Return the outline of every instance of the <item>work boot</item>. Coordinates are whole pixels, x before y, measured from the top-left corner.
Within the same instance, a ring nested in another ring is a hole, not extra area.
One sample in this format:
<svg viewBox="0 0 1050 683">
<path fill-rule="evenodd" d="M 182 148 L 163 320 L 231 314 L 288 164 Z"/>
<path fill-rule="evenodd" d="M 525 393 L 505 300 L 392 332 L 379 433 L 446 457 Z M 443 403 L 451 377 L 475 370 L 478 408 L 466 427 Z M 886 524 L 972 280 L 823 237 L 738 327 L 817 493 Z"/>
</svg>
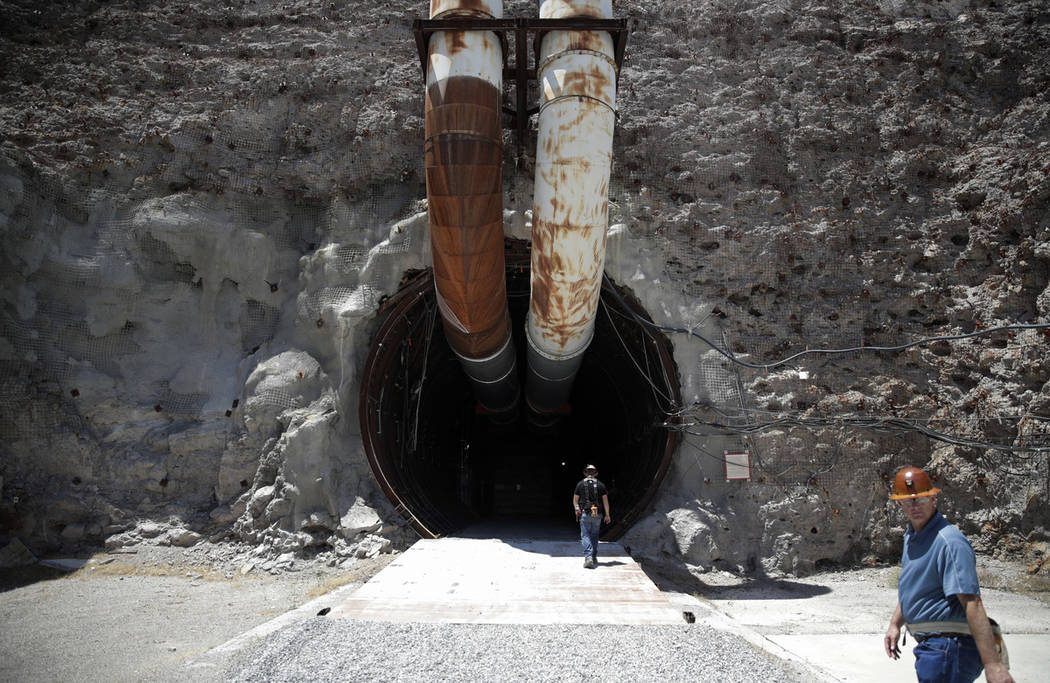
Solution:
<svg viewBox="0 0 1050 683">
<path fill-rule="evenodd" d="M 593 568 L 594 566 L 594 561 L 590 556 L 586 557 L 583 564 L 584 568 Z"/>
</svg>

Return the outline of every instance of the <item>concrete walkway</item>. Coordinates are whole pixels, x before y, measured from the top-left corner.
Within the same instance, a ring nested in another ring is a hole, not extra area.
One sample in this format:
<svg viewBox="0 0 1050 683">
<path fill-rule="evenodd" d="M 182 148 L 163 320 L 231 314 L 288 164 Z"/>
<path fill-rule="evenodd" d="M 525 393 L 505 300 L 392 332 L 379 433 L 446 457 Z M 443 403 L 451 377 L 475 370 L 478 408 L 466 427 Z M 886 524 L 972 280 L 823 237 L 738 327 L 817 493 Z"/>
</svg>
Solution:
<svg viewBox="0 0 1050 683">
<path fill-rule="evenodd" d="M 489 623 L 544 624 L 571 623 L 586 614 L 588 623 L 621 624 L 685 624 L 682 612 L 673 606 L 618 543 L 601 543 L 597 568 L 584 570 L 580 542 L 570 541 L 462 538 L 452 538 L 421 540 L 354 593 L 332 609 L 329 618 L 426 623 Z"/>
<path fill-rule="evenodd" d="M 189 667 L 215 667 L 223 658 L 271 632 L 320 613 L 334 619 L 413 623 L 529 624 L 570 624 L 585 612 L 589 623 L 636 625 L 684 625 L 690 620 L 736 634 L 774 656 L 799 663 L 813 673 L 805 680 L 868 683 L 914 680 L 911 638 L 897 662 L 884 656 L 882 639 L 895 599 L 896 568 L 887 567 L 835 572 L 802 579 L 729 580 L 729 584 L 714 585 L 695 580 L 686 590 L 659 589 L 619 543 L 601 543 L 597 569 L 583 569 L 579 541 L 476 536 L 421 540 L 360 587 L 344 587 L 214 649 Z M 1050 607 L 1044 602 L 1010 592 L 982 590 L 986 609 L 1002 624 L 1010 652 L 1012 673 L 1018 682 L 1050 680 Z"/>
<path fill-rule="evenodd" d="M 328 617 L 391 622 L 553 624 L 570 622 L 585 612 L 592 623 L 623 624 L 685 624 L 685 612 L 696 620 L 736 634 L 774 655 L 813 667 L 824 680 L 863 683 L 914 679 L 911 638 L 898 661 L 887 658 L 882 649 L 882 639 L 895 597 L 894 567 L 827 574 L 808 579 L 752 581 L 730 586 L 705 586 L 696 594 L 660 590 L 618 543 L 602 543 L 597 569 L 583 569 L 579 541 L 485 538 L 481 537 L 421 540 L 354 593 L 341 597 Z M 1026 596 L 988 589 L 982 591 L 987 609 L 1004 625 L 1014 678 L 1019 681 L 1050 681 L 1050 606 Z"/>
</svg>

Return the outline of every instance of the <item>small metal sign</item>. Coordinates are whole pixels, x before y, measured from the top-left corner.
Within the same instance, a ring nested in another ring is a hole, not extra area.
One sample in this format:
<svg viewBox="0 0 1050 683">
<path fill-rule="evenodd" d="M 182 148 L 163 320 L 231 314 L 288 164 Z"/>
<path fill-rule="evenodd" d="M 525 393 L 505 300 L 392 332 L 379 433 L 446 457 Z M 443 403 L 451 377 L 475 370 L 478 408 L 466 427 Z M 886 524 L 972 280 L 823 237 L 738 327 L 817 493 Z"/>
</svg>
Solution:
<svg viewBox="0 0 1050 683">
<path fill-rule="evenodd" d="M 732 452 L 724 451 L 725 476 L 727 481 L 739 480 L 750 481 L 751 477 L 750 470 L 750 455 L 748 451 L 740 452 Z"/>
</svg>

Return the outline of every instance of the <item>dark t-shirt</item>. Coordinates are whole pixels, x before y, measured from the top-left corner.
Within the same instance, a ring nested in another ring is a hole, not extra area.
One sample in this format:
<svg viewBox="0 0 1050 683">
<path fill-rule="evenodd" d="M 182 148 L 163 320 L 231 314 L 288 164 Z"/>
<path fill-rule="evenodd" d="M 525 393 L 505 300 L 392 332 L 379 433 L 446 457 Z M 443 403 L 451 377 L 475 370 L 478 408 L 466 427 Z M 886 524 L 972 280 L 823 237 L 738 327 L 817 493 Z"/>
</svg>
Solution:
<svg viewBox="0 0 1050 683">
<path fill-rule="evenodd" d="M 604 508 L 602 502 L 602 497 L 608 494 L 605 485 L 600 481 L 595 478 L 585 478 L 578 483 L 575 488 L 574 494 L 579 496 L 580 507 L 585 510 L 589 509 L 592 505 L 597 506 L 600 511 L 604 512 Z"/>
</svg>

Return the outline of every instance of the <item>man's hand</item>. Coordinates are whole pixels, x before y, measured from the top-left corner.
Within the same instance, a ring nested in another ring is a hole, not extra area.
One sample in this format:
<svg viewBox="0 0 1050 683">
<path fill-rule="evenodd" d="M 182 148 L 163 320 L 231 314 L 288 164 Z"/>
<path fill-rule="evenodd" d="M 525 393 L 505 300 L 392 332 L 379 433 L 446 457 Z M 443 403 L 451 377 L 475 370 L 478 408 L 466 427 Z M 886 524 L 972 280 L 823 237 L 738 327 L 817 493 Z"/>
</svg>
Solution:
<svg viewBox="0 0 1050 683">
<path fill-rule="evenodd" d="M 884 649 L 888 657 L 895 660 L 899 660 L 901 652 L 898 643 L 901 632 L 901 628 L 905 622 L 900 603 L 898 602 L 892 616 L 886 633 L 884 637 Z"/>
<path fill-rule="evenodd" d="M 1014 680 L 1008 670 L 1000 662 L 994 664 L 990 667 L 985 667 L 985 678 L 988 683 L 1014 683 Z"/>
<path fill-rule="evenodd" d="M 895 660 L 899 659 L 901 652 L 898 643 L 900 635 L 900 628 L 894 624 L 891 623 L 884 637 L 884 648 L 888 657 Z"/>
<path fill-rule="evenodd" d="M 607 512 L 604 516 L 604 523 L 606 524 L 610 524 L 611 522 L 611 517 Z"/>
</svg>

